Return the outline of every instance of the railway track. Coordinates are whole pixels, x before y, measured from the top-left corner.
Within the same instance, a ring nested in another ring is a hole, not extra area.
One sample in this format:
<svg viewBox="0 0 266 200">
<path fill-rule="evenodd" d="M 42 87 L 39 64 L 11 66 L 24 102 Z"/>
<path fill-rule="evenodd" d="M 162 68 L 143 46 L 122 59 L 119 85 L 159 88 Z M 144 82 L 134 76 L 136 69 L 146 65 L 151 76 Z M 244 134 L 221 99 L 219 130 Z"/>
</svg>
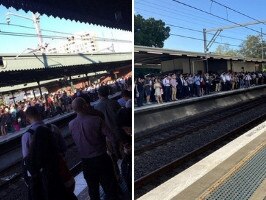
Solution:
<svg viewBox="0 0 266 200">
<path fill-rule="evenodd" d="M 266 119 L 266 115 L 265 112 L 257 116 L 252 119 L 240 124 L 229 131 L 224 132 L 219 136 L 200 145 L 195 143 L 199 141 L 194 141 L 196 147 L 192 150 L 185 150 L 182 152 L 175 158 L 167 160 L 167 156 L 171 154 L 175 154 L 174 144 L 175 140 L 179 140 L 181 145 L 184 136 L 184 143 L 193 144 L 186 141 L 189 134 L 195 134 L 200 131 L 205 130 L 208 132 L 208 127 L 220 123 L 228 118 L 235 118 L 242 113 L 249 112 L 249 109 L 255 109 L 259 110 L 260 106 L 266 105 L 266 100 L 260 99 L 248 104 L 244 104 L 230 111 L 226 111 L 218 117 L 210 116 L 211 120 L 209 119 L 201 123 L 196 127 L 191 125 L 189 130 L 181 132 L 173 131 L 169 134 L 164 134 L 160 136 L 154 137 L 150 140 L 146 136 L 137 140 L 137 144 L 142 144 L 143 145 L 135 146 L 135 175 L 136 179 L 134 184 L 135 186 L 135 193 L 137 197 L 142 195 L 148 191 L 169 179 L 177 173 L 179 173 L 188 167 L 188 162 L 190 166 L 201 159 L 203 155 L 206 156 L 238 136 L 249 130 Z M 169 144 L 168 154 L 159 155 L 160 149 L 166 150 Z M 145 172 L 144 167 L 149 168 L 149 165 L 154 165 L 155 162 L 156 167 L 151 167 L 151 170 Z M 140 161 L 144 161 L 144 163 L 137 163 Z M 192 159 L 196 162 L 191 163 Z M 159 165 L 157 162 L 164 163 Z M 173 126 L 169 128 L 173 130 Z M 164 131 L 168 131 L 165 128 Z M 206 152 L 210 152 L 207 155 Z"/>
</svg>

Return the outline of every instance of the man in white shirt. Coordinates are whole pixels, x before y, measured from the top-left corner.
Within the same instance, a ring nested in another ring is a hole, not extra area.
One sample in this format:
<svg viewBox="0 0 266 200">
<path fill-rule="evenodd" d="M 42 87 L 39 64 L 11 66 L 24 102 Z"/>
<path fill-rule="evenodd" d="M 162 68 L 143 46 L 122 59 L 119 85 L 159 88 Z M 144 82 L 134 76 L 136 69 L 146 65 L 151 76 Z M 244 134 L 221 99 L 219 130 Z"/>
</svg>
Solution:
<svg viewBox="0 0 266 200">
<path fill-rule="evenodd" d="M 166 76 L 163 80 L 164 90 L 165 90 L 164 92 L 165 96 L 165 100 L 166 102 L 170 101 L 171 95 L 170 80 L 171 78 L 169 74 L 168 76 Z"/>
</svg>

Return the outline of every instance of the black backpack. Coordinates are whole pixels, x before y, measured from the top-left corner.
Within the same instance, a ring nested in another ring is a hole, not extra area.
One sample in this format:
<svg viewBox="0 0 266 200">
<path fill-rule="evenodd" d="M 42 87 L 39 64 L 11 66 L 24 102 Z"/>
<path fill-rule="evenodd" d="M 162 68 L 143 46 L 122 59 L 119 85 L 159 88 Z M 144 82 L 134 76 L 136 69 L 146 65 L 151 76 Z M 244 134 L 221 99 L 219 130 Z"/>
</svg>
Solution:
<svg viewBox="0 0 266 200">
<path fill-rule="evenodd" d="M 23 172 L 25 181 L 30 189 L 30 193 L 32 200 L 69 200 L 76 199 L 74 194 L 68 192 L 65 186 L 62 178 L 59 172 L 59 153 L 55 139 L 54 134 L 48 127 L 44 126 L 39 126 L 35 131 L 29 128 L 28 132 L 31 134 L 32 140 L 29 154 L 23 161 Z"/>
</svg>

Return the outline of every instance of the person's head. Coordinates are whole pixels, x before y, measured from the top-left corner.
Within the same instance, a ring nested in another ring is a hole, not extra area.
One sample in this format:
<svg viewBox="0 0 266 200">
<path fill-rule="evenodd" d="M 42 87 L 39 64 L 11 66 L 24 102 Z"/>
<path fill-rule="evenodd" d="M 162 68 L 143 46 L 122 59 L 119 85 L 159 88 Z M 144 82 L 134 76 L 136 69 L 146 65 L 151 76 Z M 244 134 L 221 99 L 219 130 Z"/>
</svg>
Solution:
<svg viewBox="0 0 266 200">
<path fill-rule="evenodd" d="M 80 114 L 85 113 L 86 113 L 88 109 L 88 105 L 85 100 L 81 97 L 79 97 L 75 98 L 72 102 L 72 107 L 75 112 Z"/>
<path fill-rule="evenodd" d="M 76 96 L 79 97 L 80 97 L 84 99 L 89 106 L 90 106 L 91 101 L 89 95 L 84 93 L 80 93 L 80 94 Z"/>
<path fill-rule="evenodd" d="M 98 90 L 98 94 L 99 98 L 108 98 L 109 93 L 109 89 L 108 86 L 101 86 Z"/>
<path fill-rule="evenodd" d="M 35 106 L 32 106 L 28 107 L 25 113 L 27 120 L 31 123 L 36 122 L 34 121 L 39 121 L 41 120 L 41 116 L 36 107 Z"/>
</svg>

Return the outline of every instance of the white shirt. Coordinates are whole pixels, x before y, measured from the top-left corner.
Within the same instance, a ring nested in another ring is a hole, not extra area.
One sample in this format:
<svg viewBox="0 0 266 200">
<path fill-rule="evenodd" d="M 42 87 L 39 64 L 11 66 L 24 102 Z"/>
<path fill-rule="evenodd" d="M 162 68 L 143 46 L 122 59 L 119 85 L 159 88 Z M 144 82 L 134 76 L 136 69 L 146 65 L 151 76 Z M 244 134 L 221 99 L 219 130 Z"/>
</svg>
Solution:
<svg viewBox="0 0 266 200">
<path fill-rule="evenodd" d="M 170 86 L 170 80 L 168 78 L 164 78 L 163 81 L 163 85 L 166 86 Z"/>
</svg>

